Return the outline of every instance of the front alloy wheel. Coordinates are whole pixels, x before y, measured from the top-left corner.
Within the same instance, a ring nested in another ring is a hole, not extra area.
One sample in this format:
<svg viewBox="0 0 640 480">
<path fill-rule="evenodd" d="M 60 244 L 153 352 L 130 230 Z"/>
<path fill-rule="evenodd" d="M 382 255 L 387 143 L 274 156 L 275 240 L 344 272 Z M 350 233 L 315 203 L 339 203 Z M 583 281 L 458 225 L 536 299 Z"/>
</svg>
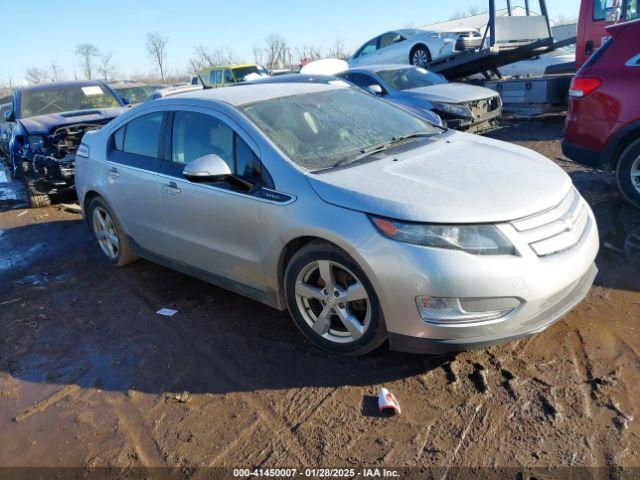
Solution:
<svg viewBox="0 0 640 480">
<path fill-rule="evenodd" d="M 386 339 L 386 331 L 381 308 L 376 294 L 366 275 L 355 261 L 345 252 L 336 246 L 320 241 L 315 241 L 306 245 L 293 256 L 286 267 L 284 282 L 287 305 L 295 324 L 307 338 L 315 345 L 331 352 L 350 355 L 361 355 L 372 351 L 379 347 Z"/>
<path fill-rule="evenodd" d="M 366 290 L 356 276 L 345 267 L 329 260 L 312 261 L 299 272 L 295 287 L 297 307 L 305 320 L 315 333 L 327 340 L 338 343 L 349 343 L 359 340 L 367 330 L 371 320 L 371 308 Z"/>
</svg>

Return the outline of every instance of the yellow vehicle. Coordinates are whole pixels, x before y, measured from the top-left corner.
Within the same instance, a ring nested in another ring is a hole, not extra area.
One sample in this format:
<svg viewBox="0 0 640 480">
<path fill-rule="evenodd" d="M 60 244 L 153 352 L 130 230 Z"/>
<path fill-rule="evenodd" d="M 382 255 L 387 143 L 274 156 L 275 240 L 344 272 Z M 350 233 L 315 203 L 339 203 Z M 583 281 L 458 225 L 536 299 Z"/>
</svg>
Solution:
<svg viewBox="0 0 640 480">
<path fill-rule="evenodd" d="M 255 64 L 239 64 L 237 65 L 231 65 L 216 67 L 204 70 L 200 72 L 200 77 L 207 87 L 217 88 L 231 85 L 245 81 L 247 75 L 268 76 L 268 71 L 262 66 Z"/>
</svg>

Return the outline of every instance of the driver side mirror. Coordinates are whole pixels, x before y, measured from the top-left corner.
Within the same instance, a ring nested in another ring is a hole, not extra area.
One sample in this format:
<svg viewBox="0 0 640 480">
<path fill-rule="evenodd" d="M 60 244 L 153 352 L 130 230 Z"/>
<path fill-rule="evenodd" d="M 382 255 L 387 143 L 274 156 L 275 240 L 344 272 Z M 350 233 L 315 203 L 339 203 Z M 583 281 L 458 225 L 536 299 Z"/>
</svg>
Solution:
<svg viewBox="0 0 640 480">
<path fill-rule="evenodd" d="M 193 181 L 218 181 L 223 180 L 232 175 L 232 173 L 227 163 L 220 157 L 214 154 L 210 154 L 198 158 L 188 163 L 182 172 L 184 176 Z"/>
<path fill-rule="evenodd" d="M 198 158 L 188 163 L 183 170 L 183 175 L 191 181 L 196 182 L 229 182 L 246 191 L 250 191 L 256 188 L 254 184 L 233 174 L 228 165 L 220 156 L 214 154 L 210 154 Z"/>
<path fill-rule="evenodd" d="M 384 91 L 382 87 L 378 84 L 372 84 L 367 87 L 366 90 L 370 93 L 377 96 L 381 96 L 384 95 Z"/>
<path fill-rule="evenodd" d="M 12 122 L 14 119 L 13 110 L 9 110 L 5 112 L 4 111 L 4 116 L 3 121 L 8 122 Z"/>
</svg>

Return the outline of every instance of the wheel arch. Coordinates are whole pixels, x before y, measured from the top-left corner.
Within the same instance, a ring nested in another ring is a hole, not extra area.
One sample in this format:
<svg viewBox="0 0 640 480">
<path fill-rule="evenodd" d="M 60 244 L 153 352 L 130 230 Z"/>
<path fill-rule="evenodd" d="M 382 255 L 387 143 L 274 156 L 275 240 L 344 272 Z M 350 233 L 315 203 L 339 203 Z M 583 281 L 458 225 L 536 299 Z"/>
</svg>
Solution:
<svg viewBox="0 0 640 480">
<path fill-rule="evenodd" d="M 610 170 L 616 171 L 621 160 L 622 155 L 631 144 L 640 139 L 640 119 L 632 124 L 620 133 L 620 138 L 616 140 L 611 161 Z"/>
<path fill-rule="evenodd" d="M 419 48 L 424 48 L 426 51 L 428 55 L 428 60 L 431 61 L 433 60 L 433 56 L 429 47 L 423 42 L 419 42 L 412 46 L 412 47 L 409 54 L 409 64 L 412 64 L 412 58 L 415 51 Z"/>
</svg>

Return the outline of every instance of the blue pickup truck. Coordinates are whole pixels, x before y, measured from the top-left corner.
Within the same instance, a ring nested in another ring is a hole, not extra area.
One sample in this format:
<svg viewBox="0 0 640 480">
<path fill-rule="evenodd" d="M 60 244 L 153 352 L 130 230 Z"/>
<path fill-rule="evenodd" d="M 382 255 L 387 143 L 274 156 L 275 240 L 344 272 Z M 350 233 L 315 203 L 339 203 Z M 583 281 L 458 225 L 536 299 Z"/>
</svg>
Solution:
<svg viewBox="0 0 640 480">
<path fill-rule="evenodd" d="M 13 177 L 23 181 L 32 207 L 49 206 L 52 196 L 74 190 L 75 154 L 85 132 L 100 128 L 124 111 L 125 103 L 106 83 L 94 81 L 77 81 L 50 83 L 20 88 L 14 91 L 10 105 L 1 109 L 0 149 Z"/>
</svg>

